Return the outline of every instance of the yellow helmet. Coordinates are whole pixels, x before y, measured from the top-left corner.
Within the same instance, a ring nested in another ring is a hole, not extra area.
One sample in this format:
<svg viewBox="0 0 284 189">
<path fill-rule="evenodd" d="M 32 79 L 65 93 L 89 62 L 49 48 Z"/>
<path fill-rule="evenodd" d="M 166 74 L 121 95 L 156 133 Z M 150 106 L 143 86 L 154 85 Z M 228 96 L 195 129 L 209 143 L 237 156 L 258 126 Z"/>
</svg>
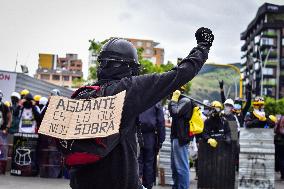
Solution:
<svg viewBox="0 0 284 189">
<path fill-rule="evenodd" d="M 11 103 L 9 101 L 5 101 L 4 103 L 7 107 L 11 107 Z"/>
<path fill-rule="evenodd" d="M 222 109 L 222 104 L 218 101 L 213 101 L 211 104 L 212 107 L 217 108 L 218 108 Z"/>
<path fill-rule="evenodd" d="M 39 102 L 39 101 L 41 97 L 40 95 L 35 95 L 34 98 L 35 101 L 38 102 Z"/>
<path fill-rule="evenodd" d="M 25 89 L 21 91 L 20 94 L 20 95 L 24 96 L 30 93 L 27 89 Z"/>
<path fill-rule="evenodd" d="M 259 96 L 258 96 L 254 98 L 253 102 L 253 106 L 260 106 L 264 105 L 264 98 Z"/>
<path fill-rule="evenodd" d="M 181 87 L 182 90 L 186 90 L 186 84 L 182 86 Z"/>
<path fill-rule="evenodd" d="M 275 123 L 277 122 L 277 118 L 273 115 L 269 115 L 269 119 Z"/>
</svg>

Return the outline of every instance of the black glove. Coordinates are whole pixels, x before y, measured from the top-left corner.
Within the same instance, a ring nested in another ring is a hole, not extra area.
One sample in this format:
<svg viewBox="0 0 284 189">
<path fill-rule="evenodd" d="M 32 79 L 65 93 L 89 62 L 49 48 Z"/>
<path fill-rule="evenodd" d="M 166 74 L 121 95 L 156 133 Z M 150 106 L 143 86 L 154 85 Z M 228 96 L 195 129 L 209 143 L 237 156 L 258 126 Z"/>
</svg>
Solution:
<svg viewBox="0 0 284 189">
<path fill-rule="evenodd" d="M 220 89 L 223 89 L 224 81 L 222 80 L 220 81 L 219 82 Z"/>
<path fill-rule="evenodd" d="M 207 28 L 202 27 L 200 28 L 196 31 L 195 35 L 197 42 L 198 45 L 202 45 L 208 47 L 206 48 L 210 48 L 211 47 L 214 40 L 214 35 L 213 35 L 211 30 Z"/>
</svg>

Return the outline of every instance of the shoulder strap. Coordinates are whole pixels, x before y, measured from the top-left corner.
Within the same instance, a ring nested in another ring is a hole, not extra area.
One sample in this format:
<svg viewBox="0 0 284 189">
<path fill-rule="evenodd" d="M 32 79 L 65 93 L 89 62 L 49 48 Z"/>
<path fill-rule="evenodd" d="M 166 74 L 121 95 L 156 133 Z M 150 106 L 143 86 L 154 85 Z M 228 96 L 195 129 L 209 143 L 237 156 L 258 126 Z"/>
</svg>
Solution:
<svg viewBox="0 0 284 189">
<path fill-rule="evenodd" d="M 77 97 L 79 93 L 83 92 L 84 90 L 89 89 L 96 90 L 96 91 L 100 90 L 100 86 L 84 86 L 82 87 L 81 87 L 74 92 L 71 96 L 71 98 L 73 98 Z"/>
</svg>

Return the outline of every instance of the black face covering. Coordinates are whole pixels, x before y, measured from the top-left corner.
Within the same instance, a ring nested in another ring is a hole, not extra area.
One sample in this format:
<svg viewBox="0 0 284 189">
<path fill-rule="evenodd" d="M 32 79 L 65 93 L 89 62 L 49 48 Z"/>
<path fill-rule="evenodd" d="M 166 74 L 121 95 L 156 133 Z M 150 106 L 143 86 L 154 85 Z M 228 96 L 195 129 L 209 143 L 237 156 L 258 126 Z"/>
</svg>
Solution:
<svg viewBox="0 0 284 189">
<path fill-rule="evenodd" d="M 19 101 L 18 98 L 14 97 L 11 97 L 11 99 L 12 105 L 16 105 Z"/>
<path fill-rule="evenodd" d="M 125 77 L 130 77 L 131 75 L 131 70 L 127 64 L 121 64 L 116 67 L 110 66 L 100 66 L 98 69 L 98 79 L 101 80 L 101 79 L 106 80 L 116 80 L 121 79 Z M 110 64 L 111 66 L 111 63 Z"/>
<path fill-rule="evenodd" d="M 32 102 L 30 101 L 25 101 L 23 104 L 24 108 L 29 109 L 32 107 Z"/>
<path fill-rule="evenodd" d="M 42 109 L 44 106 L 45 105 L 39 104 L 39 107 L 41 111 Z"/>
</svg>

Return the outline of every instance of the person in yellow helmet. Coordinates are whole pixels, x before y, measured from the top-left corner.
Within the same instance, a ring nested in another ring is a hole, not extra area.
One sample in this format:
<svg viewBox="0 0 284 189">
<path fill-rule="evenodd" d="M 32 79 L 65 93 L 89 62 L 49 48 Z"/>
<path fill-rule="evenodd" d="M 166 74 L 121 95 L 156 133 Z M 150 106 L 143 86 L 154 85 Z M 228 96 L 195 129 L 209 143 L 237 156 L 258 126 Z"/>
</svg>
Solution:
<svg viewBox="0 0 284 189">
<path fill-rule="evenodd" d="M 11 103 L 9 101 L 5 101 L 4 103 L 9 109 L 11 107 Z"/>
<path fill-rule="evenodd" d="M 30 93 L 29 90 L 25 89 L 20 92 L 21 98 L 22 99 L 24 99 L 26 95 Z"/>
<path fill-rule="evenodd" d="M 39 106 L 39 102 L 41 98 L 41 95 L 35 95 L 34 98 L 34 100 L 37 106 Z"/>
<path fill-rule="evenodd" d="M 275 124 L 265 112 L 264 109 L 265 105 L 264 98 L 259 96 L 256 96 L 253 101 L 253 110 L 246 115 L 245 122 L 245 127 L 248 128 L 274 128 Z"/>
<path fill-rule="evenodd" d="M 227 120 L 221 113 L 222 109 L 222 104 L 218 101 L 213 101 L 211 104 L 212 110 L 210 111 L 208 119 L 205 120 L 204 124 L 204 128 L 203 137 L 211 147 L 216 148 L 218 145 L 218 141 L 222 140 L 227 142 L 228 143 L 232 142 L 231 141 L 231 135 L 228 121 Z"/>
</svg>

